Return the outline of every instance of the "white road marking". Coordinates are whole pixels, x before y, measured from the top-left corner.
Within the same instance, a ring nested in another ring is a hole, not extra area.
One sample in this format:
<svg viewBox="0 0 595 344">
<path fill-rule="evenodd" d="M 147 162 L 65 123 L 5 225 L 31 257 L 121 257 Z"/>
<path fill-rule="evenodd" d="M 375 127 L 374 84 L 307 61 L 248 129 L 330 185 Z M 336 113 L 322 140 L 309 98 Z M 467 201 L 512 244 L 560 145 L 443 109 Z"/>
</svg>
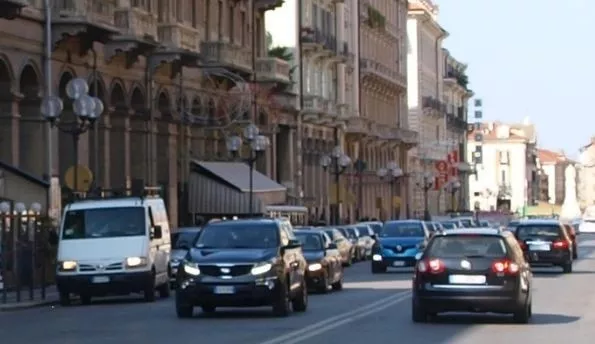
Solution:
<svg viewBox="0 0 595 344">
<path fill-rule="evenodd" d="M 261 343 L 259 344 L 296 344 L 320 334 L 324 333 L 374 313 L 380 312 L 385 309 L 408 299 L 411 295 L 411 291 L 405 291 L 361 307 L 340 315 L 332 317 L 297 330 Z"/>
</svg>

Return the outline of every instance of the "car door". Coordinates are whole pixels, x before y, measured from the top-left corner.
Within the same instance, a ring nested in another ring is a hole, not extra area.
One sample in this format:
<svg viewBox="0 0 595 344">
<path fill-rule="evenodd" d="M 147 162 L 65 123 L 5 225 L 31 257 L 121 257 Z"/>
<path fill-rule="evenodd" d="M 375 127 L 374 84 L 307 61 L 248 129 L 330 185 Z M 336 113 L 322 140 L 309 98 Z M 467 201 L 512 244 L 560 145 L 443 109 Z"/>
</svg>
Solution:
<svg viewBox="0 0 595 344">
<path fill-rule="evenodd" d="M 525 254 L 516 239 L 513 235 L 507 235 L 505 238 L 508 247 L 511 249 L 513 257 L 513 261 L 517 263 L 520 267 L 521 281 L 521 289 L 524 293 L 530 290 L 532 281 L 532 274 L 530 265 L 525 258 Z"/>
<path fill-rule="evenodd" d="M 291 248 L 285 250 L 285 258 L 289 263 L 288 268 L 289 266 L 289 286 L 291 291 L 298 290 L 304 277 L 303 273 L 305 268 L 305 261 L 302 261 L 303 254 L 301 252 L 301 247 L 297 248 Z M 297 240 L 291 228 L 288 228 L 287 224 L 280 222 L 280 228 L 283 233 L 283 235 L 286 239 L 286 244 L 293 240 Z"/>
</svg>

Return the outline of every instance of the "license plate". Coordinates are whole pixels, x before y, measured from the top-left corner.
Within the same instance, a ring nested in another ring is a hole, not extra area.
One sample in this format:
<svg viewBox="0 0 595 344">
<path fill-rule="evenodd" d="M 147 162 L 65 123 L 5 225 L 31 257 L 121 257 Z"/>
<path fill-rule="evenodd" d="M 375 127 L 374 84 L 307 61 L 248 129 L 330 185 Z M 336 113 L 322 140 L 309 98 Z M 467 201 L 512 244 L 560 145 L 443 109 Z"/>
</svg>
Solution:
<svg viewBox="0 0 595 344">
<path fill-rule="evenodd" d="M 482 275 L 450 275 L 449 278 L 449 283 L 454 284 L 485 284 L 486 282 L 486 277 Z"/>
<path fill-rule="evenodd" d="M 532 251 L 550 251 L 550 245 L 548 244 L 533 244 L 529 246 L 529 250 Z"/>
<path fill-rule="evenodd" d="M 104 283 L 108 283 L 110 282 L 110 278 L 107 276 L 96 276 L 92 278 L 92 283 L 99 284 Z"/>
<path fill-rule="evenodd" d="M 233 286 L 216 286 L 214 290 L 214 293 L 217 294 L 234 294 L 235 290 Z"/>
<path fill-rule="evenodd" d="M 405 266 L 405 262 L 401 261 L 397 261 L 393 262 L 392 266 L 396 267 L 400 267 Z"/>
</svg>

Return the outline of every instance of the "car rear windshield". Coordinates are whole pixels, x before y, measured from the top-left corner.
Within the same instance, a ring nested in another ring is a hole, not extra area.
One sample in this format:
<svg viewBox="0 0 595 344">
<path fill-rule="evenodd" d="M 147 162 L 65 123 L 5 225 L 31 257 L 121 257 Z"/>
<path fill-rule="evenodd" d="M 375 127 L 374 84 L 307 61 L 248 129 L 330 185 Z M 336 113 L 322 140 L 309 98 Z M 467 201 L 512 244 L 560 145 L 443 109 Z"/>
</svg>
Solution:
<svg viewBox="0 0 595 344">
<path fill-rule="evenodd" d="M 453 229 L 457 228 L 456 224 L 452 222 L 443 222 L 441 223 L 443 228 L 448 229 Z"/>
<path fill-rule="evenodd" d="M 380 234 L 381 237 L 424 237 L 425 235 L 422 225 L 418 223 L 396 222 L 387 222 L 384 226 L 382 231 Z"/>
<path fill-rule="evenodd" d="M 556 225 L 523 225 L 517 227 L 516 232 L 517 237 L 519 240 L 536 239 L 540 239 L 549 240 L 558 238 L 562 235 L 560 226 Z"/>
<path fill-rule="evenodd" d="M 435 236 L 424 255 L 428 257 L 446 258 L 455 257 L 472 257 L 501 258 L 506 256 L 507 252 L 506 246 L 502 238 L 498 236 L 474 235 L 449 235 L 445 236 Z"/>
</svg>

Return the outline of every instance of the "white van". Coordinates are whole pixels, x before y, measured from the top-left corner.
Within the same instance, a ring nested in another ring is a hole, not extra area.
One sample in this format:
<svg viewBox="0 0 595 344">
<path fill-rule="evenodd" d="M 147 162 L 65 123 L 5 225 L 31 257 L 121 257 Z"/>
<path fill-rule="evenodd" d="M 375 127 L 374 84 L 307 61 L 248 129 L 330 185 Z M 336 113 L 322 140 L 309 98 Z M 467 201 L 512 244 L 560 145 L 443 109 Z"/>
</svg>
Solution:
<svg viewBox="0 0 595 344">
<path fill-rule="evenodd" d="M 164 201 L 159 197 L 147 196 L 78 201 L 65 207 L 59 235 L 56 282 L 60 298 L 60 304 L 68 306 L 72 294 L 79 295 L 83 304 L 89 304 L 92 297 L 112 295 L 125 295 L 138 292 L 143 294 L 145 302 L 155 301 L 155 290 L 159 291 L 161 298 L 170 296 L 169 281 L 169 264 L 171 247 L 169 222 Z"/>
</svg>

